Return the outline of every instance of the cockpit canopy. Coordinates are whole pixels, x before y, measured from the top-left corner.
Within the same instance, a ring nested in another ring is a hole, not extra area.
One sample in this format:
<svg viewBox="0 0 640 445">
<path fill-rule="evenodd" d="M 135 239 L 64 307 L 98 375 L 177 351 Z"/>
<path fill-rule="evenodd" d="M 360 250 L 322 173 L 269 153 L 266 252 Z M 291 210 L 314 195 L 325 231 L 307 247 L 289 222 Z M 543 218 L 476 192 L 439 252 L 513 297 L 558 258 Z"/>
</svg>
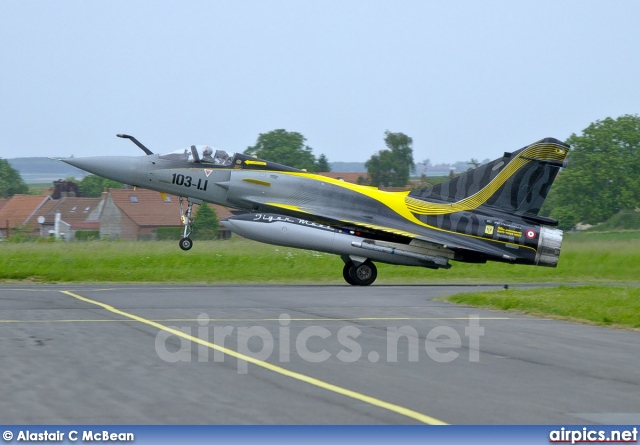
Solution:
<svg viewBox="0 0 640 445">
<path fill-rule="evenodd" d="M 172 168 L 198 168 L 213 169 L 217 168 L 232 169 L 241 169 L 300 172 L 301 170 L 295 168 L 269 161 L 263 160 L 247 154 L 239 153 L 229 152 L 204 145 L 194 145 L 171 152 L 157 155 L 162 160 L 170 161 Z"/>
<path fill-rule="evenodd" d="M 203 163 L 218 166 L 227 167 L 232 165 L 235 153 L 217 149 L 204 145 L 193 146 L 178 150 L 168 153 L 159 155 L 160 158 L 168 160 L 195 163 Z"/>
</svg>

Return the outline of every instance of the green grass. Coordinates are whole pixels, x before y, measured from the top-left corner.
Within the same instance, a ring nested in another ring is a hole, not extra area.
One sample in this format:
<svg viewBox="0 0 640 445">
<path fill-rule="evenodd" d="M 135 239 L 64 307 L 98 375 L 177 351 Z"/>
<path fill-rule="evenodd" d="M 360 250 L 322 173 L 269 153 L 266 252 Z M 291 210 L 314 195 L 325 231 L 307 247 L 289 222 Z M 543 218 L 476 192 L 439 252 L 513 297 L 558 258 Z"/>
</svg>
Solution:
<svg viewBox="0 0 640 445">
<path fill-rule="evenodd" d="M 239 238 L 226 241 L 196 241 L 192 250 L 185 252 L 181 251 L 176 242 L 104 242 L 0 243 L 0 280 L 27 280 L 41 282 L 182 282 L 205 283 L 343 283 L 341 270 L 344 265 L 338 256 L 296 249 L 263 244 Z M 640 232 L 598 234 L 566 234 L 558 268 L 512 265 L 500 263 L 472 264 L 453 262 L 450 270 L 432 270 L 420 268 L 378 264 L 378 284 L 404 283 L 500 283 L 547 282 L 597 284 L 616 282 L 637 282 L 640 259 Z"/>
<path fill-rule="evenodd" d="M 640 328 L 640 287 L 623 286 L 619 287 L 592 286 L 572 287 L 561 286 L 557 288 L 543 288 L 523 290 L 509 290 L 489 292 L 460 294 L 449 297 L 443 300 L 454 303 L 523 313 L 536 316 L 544 316 L 613 327 Z"/>
<path fill-rule="evenodd" d="M 0 243 L 0 280 L 24 280 L 48 282 L 182 282 L 205 283 L 290 283 L 308 281 L 302 278 L 310 274 L 315 278 L 329 272 L 342 263 L 338 257 L 300 250 L 281 248 L 239 239 L 234 241 L 197 241 L 191 251 L 183 252 L 175 241 L 151 242 L 109 242 L 95 241 L 79 243 Z"/>
</svg>

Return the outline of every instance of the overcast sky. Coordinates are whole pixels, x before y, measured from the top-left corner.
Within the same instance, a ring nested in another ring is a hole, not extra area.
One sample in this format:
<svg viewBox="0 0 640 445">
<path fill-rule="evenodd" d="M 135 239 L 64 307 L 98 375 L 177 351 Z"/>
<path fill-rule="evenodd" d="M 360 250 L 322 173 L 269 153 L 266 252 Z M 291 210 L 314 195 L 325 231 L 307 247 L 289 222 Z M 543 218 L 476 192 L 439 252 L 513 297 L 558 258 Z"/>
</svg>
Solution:
<svg viewBox="0 0 640 445">
<path fill-rule="evenodd" d="M 254 144 L 259 134 L 280 128 L 304 134 L 315 155 L 326 154 L 330 161 L 364 161 L 384 146 L 384 131 L 403 132 L 414 139 L 414 160 L 430 159 L 434 162 L 494 158 L 547 136 L 563 140 L 597 120 L 640 112 L 640 1 L 433 1 L 423 0 L 257 1 L 128 1 L 20 1 L 0 1 L 0 157 L 46 156 L 143 155 L 131 142 L 114 137 L 117 132 L 134 135 L 155 152 L 166 152 L 193 144 L 204 144 L 239 152 Z"/>
</svg>

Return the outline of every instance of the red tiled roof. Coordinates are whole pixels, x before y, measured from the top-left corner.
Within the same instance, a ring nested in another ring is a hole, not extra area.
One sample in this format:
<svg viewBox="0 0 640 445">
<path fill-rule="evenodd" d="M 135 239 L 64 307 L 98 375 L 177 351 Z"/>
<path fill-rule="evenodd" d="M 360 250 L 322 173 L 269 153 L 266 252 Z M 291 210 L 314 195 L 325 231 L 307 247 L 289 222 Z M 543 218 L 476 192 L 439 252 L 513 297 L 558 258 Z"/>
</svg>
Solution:
<svg viewBox="0 0 640 445">
<path fill-rule="evenodd" d="M 31 230 L 38 230 L 40 226 L 38 222 L 38 217 L 44 215 L 57 204 L 57 200 L 50 199 L 43 204 L 34 214 L 26 225 L 25 227 Z M 49 223 L 54 224 L 53 217 Z"/>
<path fill-rule="evenodd" d="M 42 215 L 45 219 L 44 224 L 54 225 L 55 221 L 55 214 L 59 212 L 61 215 L 61 220 L 75 228 L 84 228 L 76 225 L 88 223 L 91 225 L 86 228 L 99 228 L 97 217 L 92 221 L 88 222 L 87 220 L 91 214 L 99 205 L 103 198 L 62 197 L 56 200 L 51 200 L 45 203 L 34 215 L 29 222 L 28 228 L 35 230 L 39 228 L 38 217 Z"/>
<path fill-rule="evenodd" d="M 167 195 L 168 199 L 166 203 L 159 193 L 154 191 L 143 189 L 110 189 L 109 194 L 115 205 L 134 222 L 140 226 L 171 226 L 180 224 L 179 209 L 178 197 Z"/>
<path fill-rule="evenodd" d="M 51 198 L 47 197 L 32 195 L 14 195 L 0 210 L 0 228 L 7 228 L 7 220 L 9 224 L 9 228 L 16 228 L 27 222 L 31 216 L 34 216 L 35 212 Z"/>
<path fill-rule="evenodd" d="M 61 219 L 67 223 L 71 224 L 75 222 L 85 222 L 89 216 L 98 206 L 103 198 L 63 197 L 53 201 L 54 205 L 48 208 L 43 212 L 44 208 L 37 214 L 45 216 L 46 222 L 49 223 L 53 223 L 55 219 L 55 214 L 59 212 L 61 215 Z"/>
</svg>

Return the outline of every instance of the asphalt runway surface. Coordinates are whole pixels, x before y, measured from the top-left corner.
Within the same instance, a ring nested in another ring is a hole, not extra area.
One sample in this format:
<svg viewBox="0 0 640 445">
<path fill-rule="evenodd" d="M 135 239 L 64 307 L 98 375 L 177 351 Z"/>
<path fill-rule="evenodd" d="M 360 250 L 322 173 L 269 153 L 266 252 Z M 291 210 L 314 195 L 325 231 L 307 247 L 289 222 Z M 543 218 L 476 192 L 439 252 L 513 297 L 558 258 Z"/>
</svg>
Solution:
<svg viewBox="0 0 640 445">
<path fill-rule="evenodd" d="M 11 424 L 409 424 L 413 423 L 488 424 L 640 424 L 640 333 L 451 305 L 433 299 L 458 292 L 500 288 L 496 286 L 299 286 L 7 285 L 0 287 L 0 423 Z"/>
</svg>

